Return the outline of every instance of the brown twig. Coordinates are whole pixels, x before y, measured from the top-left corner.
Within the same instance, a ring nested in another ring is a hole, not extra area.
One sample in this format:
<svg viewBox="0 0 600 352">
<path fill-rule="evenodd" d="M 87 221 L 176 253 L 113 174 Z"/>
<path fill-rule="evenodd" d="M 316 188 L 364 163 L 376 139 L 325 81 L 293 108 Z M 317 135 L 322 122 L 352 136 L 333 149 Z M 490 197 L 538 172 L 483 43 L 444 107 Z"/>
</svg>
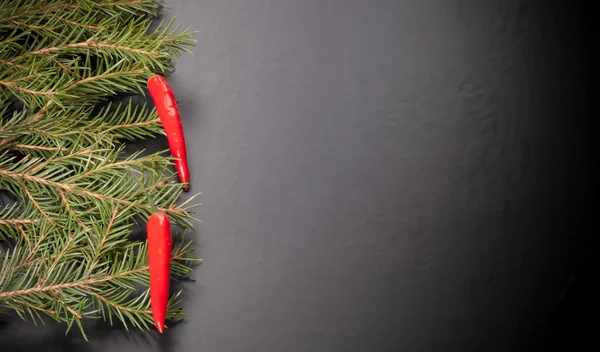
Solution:
<svg viewBox="0 0 600 352">
<path fill-rule="evenodd" d="M 53 310 L 48 310 L 31 304 L 24 301 L 19 301 L 19 304 L 22 304 L 33 309 L 43 312 L 51 316 L 55 315 L 57 313 Z"/>
<path fill-rule="evenodd" d="M 52 219 L 43 211 L 39 205 L 39 204 L 31 194 L 27 188 L 25 187 L 23 187 L 24 190 L 29 199 L 30 199 L 38 211 L 47 219 L 49 223 L 53 223 Z"/>
<path fill-rule="evenodd" d="M 21 69 L 26 69 L 26 67 L 18 64 L 13 63 L 13 62 L 2 60 L 0 58 L 0 63 L 15 67 Z"/>
<path fill-rule="evenodd" d="M 22 225 L 21 223 L 17 225 L 17 226 L 21 234 L 25 240 L 27 244 L 27 247 L 30 248 L 31 246 L 30 240 L 28 235 L 27 234 L 24 230 Z"/>
<path fill-rule="evenodd" d="M 52 58 L 52 61 L 56 64 L 64 71 L 68 73 L 72 73 L 73 72 L 61 63 L 56 58 Z"/>
<path fill-rule="evenodd" d="M 27 130 L 35 132 L 46 135 L 59 139 L 61 138 L 59 135 L 51 133 L 47 131 L 42 130 L 37 128 L 29 127 Z"/>
<path fill-rule="evenodd" d="M 151 125 L 160 123 L 160 118 L 156 118 L 151 120 L 142 122 L 132 123 L 130 124 L 116 125 L 110 128 L 119 129 L 133 128 Z"/>
<path fill-rule="evenodd" d="M 48 233 L 42 233 L 40 236 L 40 237 L 30 252 L 21 265 L 23 265 L 27 264 L 33 255 L 36 251 L 39 246 L 45 238 L 47 234 Z"/>
<path fill-rule="evenodd" d="M 106 2 L 98 4 L 99 7 L 119 6 L 130 5 L 134 5 L 139 4 L 143 1 L 139 0 L 135 0 L 131 1 L 123 1 L 117 2 L 119 1 L 111 2 Z"/>
<path fill-rule="evenodd" d="M 18 21 L 16 20 L 12 20 L 11 23 L 22 26 L 27 28 L 34 29 L 41 29 L 50 31 L 54 31 L 54 28 L 52 27 L 48 27 L 33 25 L 26 24 Z"/>
<path fill-rule="evenodd" d="M 10 224 L 18 226 L 22 224 L 27 224 L 36 222 L 38 220 L 32 219 L 0 219 L 0 225 L 3 225 Z"/>
<path fill-rule="evenodd" d="M 25 55 L 31 55 L 48 54 L 52 52 L 58 51 L 69 48 L 87 47 L 92 48 L 102 48 L 120 50 L 138 53 L 152 57 L 156 57 L 160 56 L 157 53 L 129 47 L 105 43 L 100 43 L 92 41 L 84 41 L 86 42 L 73 43 L 54 47 L 44 48 L 30 52 Z"/>
<path fill-rule="evenodd" d="M 73 315 L 77 317 L 78 319 L 82 319 L 82 315 L 77 312 L 67 305 L 59 296 L 55 291 L 51 291 L 52 295 L 57 299 L 57 301 L 63 305 L 67 311 L 68 311 Z"/>
<path fill-rule="evenodd" d="M 15 38 L 7 38 L 7 39 L 0 41 L 0 45 L 12 42 L 14 42 Z M 0 19 L 0 23 L 2 20 L 3 19 Z"/>
<path fill-rule="evenodd" d="M 32 119 L 31 122 L 34 123 L 38 122 L 43 116 L 46 112 L 48 108 L 54 104 L 54 102 L 53 100 L 49 100 L 45 105 L 45 106 L 40 109 Z"/>
<path fill-rule="evenodd" d="M 21 149 L 41 150 L 48 151 L 57 151 L 59 150 L 70 151 L 70 148 L 49 147 L 47 147 L 34 145 L 16 144 L 15 147 Z"/>
</svg>

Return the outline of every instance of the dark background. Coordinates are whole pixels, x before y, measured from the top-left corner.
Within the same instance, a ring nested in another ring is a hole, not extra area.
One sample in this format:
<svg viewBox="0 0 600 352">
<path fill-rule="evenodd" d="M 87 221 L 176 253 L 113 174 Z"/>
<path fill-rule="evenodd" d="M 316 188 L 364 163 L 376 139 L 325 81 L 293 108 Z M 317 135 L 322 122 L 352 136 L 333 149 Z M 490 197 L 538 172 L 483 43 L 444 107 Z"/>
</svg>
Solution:
<svg viewBox="0 0 600 352">
<path fill-rule="evenodd" d="M 88 331 L 92 343 L 84 343 L 76 331 L 65 338 L 63 326 L 36 327 L 16 320 L 0 329 L 0 351 L 199 351 L 496 351 L 579 350 L 574 346 L 588 336 L 579 315 L 589 294 L 585 269 L 590 252 L 583 241 L 589 157 L 587 147 L 587 61 L 584 13 L 589 11 L 576 1 L 456 0 L 191 0 L 167 2 L 172 8 L 163 14 L 199 31 L 194 56 L 184 55 L 169 80 L 181 102 L 192 173 L 192 193 L 203 191 L 196 236 L 204 263 L 197 271 L 198 282 L 185 284 L 184 306 L 190 317 L 159 337 L 156 333 L 128 333 L 99 324 Z"/>
</svg>

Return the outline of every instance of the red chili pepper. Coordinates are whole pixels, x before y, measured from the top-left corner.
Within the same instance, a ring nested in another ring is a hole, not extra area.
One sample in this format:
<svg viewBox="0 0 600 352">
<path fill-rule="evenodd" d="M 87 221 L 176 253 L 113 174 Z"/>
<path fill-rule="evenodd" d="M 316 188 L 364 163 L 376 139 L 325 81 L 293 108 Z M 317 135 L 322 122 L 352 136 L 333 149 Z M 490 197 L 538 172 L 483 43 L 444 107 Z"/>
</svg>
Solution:
<svg viewBox="0 0 600 352">
<path fill-rule="evenodd" d="M 163 334 L 169 296 L 170 274 L 170 265 L 172 245 L 172 241 L 169 218 L 164 212 L 159 212 L 150 216 L 147 223 L 148 256 L 150 279 L 150 297 L 152 313 L 157 330 Z"/>
<path fill-rule="evenodd" d="M 181 122 L 180 115 L 176 100 L 171 88 L 165 78 L 160 75 L 156 74 L 148 80 L 148 88 L 153 100 L 162 124 L 167 136 L 172 156 L 176 158 L 175 165 L 180 180 L 184 185 L 184 190 L 187 191 L 189 187 L 189 181 L 190 179 L 187 160 L 185 139 Z"/>
</svg>

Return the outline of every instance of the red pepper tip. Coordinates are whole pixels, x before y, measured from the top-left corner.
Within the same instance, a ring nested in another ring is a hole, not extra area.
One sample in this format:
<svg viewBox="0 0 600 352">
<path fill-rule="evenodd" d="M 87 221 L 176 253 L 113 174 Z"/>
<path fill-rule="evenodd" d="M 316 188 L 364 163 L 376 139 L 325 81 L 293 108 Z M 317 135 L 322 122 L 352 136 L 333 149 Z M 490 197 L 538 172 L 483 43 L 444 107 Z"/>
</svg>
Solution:
<svg viewBox="0 0 600 352">
<path fill-rule="evenodd" d="M 164 324 L 162 324 L 158 322 L 156 322 L 156 327 L 158 331 L 158 332 L 162 334 L 164 331 Z"/>
</svg>

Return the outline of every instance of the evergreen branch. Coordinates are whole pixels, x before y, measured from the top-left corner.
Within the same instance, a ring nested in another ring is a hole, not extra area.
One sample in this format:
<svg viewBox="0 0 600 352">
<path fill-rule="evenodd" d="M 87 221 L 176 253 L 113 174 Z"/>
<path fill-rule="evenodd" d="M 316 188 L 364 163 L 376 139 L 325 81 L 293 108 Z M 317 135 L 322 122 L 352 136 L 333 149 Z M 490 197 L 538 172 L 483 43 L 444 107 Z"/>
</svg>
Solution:
<svg viewBox="0 0 600 352">
<path fill-rule="evenodd" d="M 141 151 L 125 157 L 124 141 L 164 135 L 161 122 L 152 106 L 134 104 L 133 99 L 115 106 L 109 102 L 119 94 L 145 94 L 147 77 L 153 72 L 168 73 L 172 68 L 171 62 L 194 43 L 191 32 L 181 31 L 170 21 L 151 29 L 151 19 L 162 5 L 153 0 L 90 0 L 80 1 L 50 0 L 0 0 L 0 77 L 0 191 L 8 192 L 20 201 L 0 208 L 0 239 L 12 239 L 8 249 L 0 251 L 0 307 L 12 310 L 23 319 L 43 323 L 42 316 L 48 316 L 70 328 L 77 325 L 85 337 L 82 320 L 100 316 L 112 324 L 115 320 L 129 327 L 148 329 L 153 326 L 149 297 L 149 274 L 146 242 L 131 241 L 131 226 L 158 210 L 167 212 L 174 225 L 192 230 L 190 204 L 196 195 L 181 203 L 177 202 L 182 192 L 182 185 L 176 182 L 172 158 L 160 153 L 146 155 Z M 191 242 L 182 242 L 173 251 L 171 275 L 174 280 L 192 276 Z M 167 318 L 184 317 L 178 307 L 178 293 L 169 300 Z"/>
<path fill-rule="evenodd" d="M 0 157 L 0 181 L 11 182 L 25 189 L 23 196 L 29 198 L 39 212 L 51 221 L 62 221 L 62 215 L 48 215 L 47 209 L 54 214 L 58 211 L 55 199 L 63 199 L 63 191 L 71 206 L 76 205 L 78 209 L 87 211 L 102 203 L 119 204 L 142 216 L 148 216 L 155 210 L 166 212 L 177 226 L 192 227 L 187 219 L 190 215 L 186 208 L 175 206 L 175 201 L 182 191 L 182 184 L 171 184 L 167 187 L 156 189 L 150 204 L 144 191 L 146 187 L 173 177 L 173 173 L 167 170 L 171 164 L 171 159 L 157 154 L 138 158 L 138 153 L 125 160 L 117 160 L 113 157 L 119 154 L 120 150 L 99 149 L 85 154 L 72 153 L 67 157 L 54 158 L 55 162 L 49 162 L 39 158 L 11 164 L 7 167 L 1 164 L 9 165 L 10 158 L 3 162 Z M 87 166 L 76 171 L 65 167 L 80 162 L 76 160 L 86 161 Z M 139 179 L 132 176 L 145 172 L 151 178 Z M 45 172 L 41 173 L 38 171 L 40 163 L 45 164 Z M 31 194 L 30 187 L 35 187 L 36 195 Z M 47 204 L 40 205 L 41 196 Z M 70 175 L 76 173 L 82 177 Z M 73 213 L 67 206 L 68 213 Z"/>
<path fill-rule="evenodd" d="M 77 236 L 76 238 L 77 233 L 72 232 L 67 239 L 60 252 L 55 256 L 46 272 L 46 274 L 40 278 L 39 282 L 38 282 L 37 286 L 42 287 L 46 281 L 50 273 L 52 273 L 54 268 L 58 265 L 60 265 L 60 261 L 67 251 L 72 250 L 71 246 L 76 242 Z"/>
<path fill-rule="evenodd" d="M 59 192 L 60 198 L 64 205 L 67 211 L 81 226 L 86 232 L 90 231 L 90 228 L 85 224 L 71 207 L 67 198 L 63 190 L 59 190 Z"/>
<path fill-rule="evenodd" d="M 4 64 L 10 66 L 18 68 L 22 70 L 28 69 L 25 66 L 21 65 L 8 61 L 0 59 L 0 64 Z"/>
<path fill-rule="evenodd" d="M 44 218 L 46 218 L 48 222 L 52 223 L 53 221 L 49 215 L 45 212 L 36 200 L 31 194 L 29 190 L 25 187 L 24 186 L 23 190 L 31 202 Z"/>
<path fill-rule="evenodd" d="M 109 281 L 131 277 L 141 273 L 148 272 L 150 267 L 147 265 L 145 266 L 125 271 L 115 274 L 94 276 L 72 282 L 68 282 L 46 286 L 42 285 L 38 285 L 30 288 L 18 290 L 0 292 L 0 301 L 19 296 L 23 296 L 60 290 L 76 288 L 87 290 L 91 289 L 94 285 L 98 285 Z M 173 260 L 180 260 L 184 259 L 184 255 L 180 254 L 173 257 Z"/>
<path fill-rule="evenodd" d="M 0 175 L 19 181 L 20 180 L 25 180 L 44 185 L 53 187 L 59 190 L 65 191 L 73 194 L 85 196 L 103 201 L 108 201 L 120 204 L 126 206 L 136 205 L 134 206 L 148 210 L 153 210 L 153 206 L 149 205 L 137 204 L 126 199 L 122 199 L 91 191 L 77 187 L 71 184 L 62 183 L 24 173 L 17 173 L 10 171 L 0 169 Z M 24 190 L 41 214 L 47 218 L 50 223 L 53 220 L 44 212 L 35 199 L 29 192 L 28 188 L 24 188 Z M 156 211 L 161 211 L 170 214 L 184 214 L 185 210 L 172 207 L 167 208 L 161 207 L 156 207 Z"/>
<path fill-rule="evenodd" d="M 142 84 L 141 75 L 145 73 L 145 70 L 140 68 L 131 68 L 131 66 L 122 60 L 122 61 L 107 69 L 107 71 L 83 78 L 60 88 L 56 90 L 40 90 L 30 89 L 16 83 L 16 82 L 30 80 L 25 84 L 40 88 L 45 86 L 38 84 L 40 73 L 8 81 L 4 81 L 0 80 L 0 84 L 13 90 L 15 94 L 24 93 L 34 96 L 56 96 L 57 98 L 43 102 L 43 107 L 35 116 L 32 122 L 37 122 L 52 105 L 66 99 L 74 99 L 79 98 L 79 95 L 88 94 L 94 91 L 98 93 L 102 92 L 104 94 L 97 94 L 98 98 L 107 95 L 115 95 L 119 92 L 126 92 L 139 89 Z M 20 96 L 20 99 L 24 101 L 29 98 L 25 96 Z M 71 70 L 63 66 L 64 70 L 72 71 Z M 38 104 L 42 105 L 41 101 L 37 100 Z M 89 103 L 89 97 L 86 97 Z"/>
<path fill-rule="evenodd" d="M 129 206 L 135 205 L 135 203 L 131 201 L 126 200 L 108 196 L 101 194 L 92 192 L 85 190 L 79 190 L 80 194 L 82 194 L 94 198 L 104 201 L 108 200 L 122 205 Z M 168 208 L 160 207 L 156 207 L 156 210 L 170 214 L 180 214 L 184 213 L 184 210 L 172 207 Z M 151 205 L 137 205 L 137 207 L 149 210 L 154 210 Z"/>
<path fill-rule="evenodd" d="M 42 4 L 36 1 L 9 1 L 4 2 L 0 8 L 8 13 L 16 13 L 16 15 L 6 16 L 0 12 L 0 23 L 10 22 L 14 20 L 39 16 L 41 17 L 50 16 L 57 12 L 64 13 L 75 12 L 78 10 L 85 10 L 89 12 L 94 12 L 103 17 L 114 17 L 122 14 L 122 10 L 136 13 L 140 12 L 155 16 L 158 6 L 157 2 L 153 0 L 106 1 L 100 1 L 94 2 L 90 1 L 86 1 L 86 8 L 79 4 L 66 3 L 63 1 L 46 1 Z"/>
<path fill-rule="evenodd" d="M 19 202 L 0 208 L 0 234 L 0 239 L 11 238 L 16 238 L 19 234 L 24 238 L 29 246 L 29 238 L 23 231 L 23 225 L 37 224 L 40 220 L 34 217 L 31 207 L 25 206 L 23 202 Z"/>
<path fill-rule="evenodd" d="M 132 47 L 124 46 L 92 41 L 92 40 L 83 42 L 67 44 L 62 46 L 50 47 L 36 50 L 27 54 L 32 55 L 49 54 L 53 52 L 62 51 L 69 49 L 76 48 L 81 48 L 110 49 L 140 54 L 145 55 L 151 57 L 159 57 L 159 54 L 155 53 L 155 52 L 136 49 Z"/>
<path fill-rule="evenodd" d="M 26 7 L 30 10 L 24 11 L 17 15 L 9 16 L 2 18 L 0 18 L 0 22 L 6 22 L 13 21 L 17 19 L 24 18 L 37 14 L 41 14 L 59 10 L 74 9 L 80 7 L 76 5 L 61 3 L 54 4 L 53 5 L 51 1 L 49 4 L 43 4 L 40 6 L 31 6 L 32 4 L 25 3 L 21 8 L 11 9 L 14 12 L 20 12 L 21 9 Z M 1 8 L 5 9 L 8 8 L 7 4 L 3 4 Z M 16 5 L 20 5 L 18 1 L 14 1 L 13 4 Z"/>
<path fill-rule="evenodd" d="M 95 81 L 107 79 L 113 77 L 122 76 L 126 76 L 130 74 L 134 75 L 143 73 L 146 71 L 143 69 L 133 69 L 131 70 L 126 70 L 114 72 L 107 73 L 96 76 L 89 77 L 76 82 L 66 89 L 65 88 L 65 92 L 67 92 L 78 87 L 78 86 L 89 83 Z"/>
<path fill-rule="evenodd" d="M 77 176 L 69 180 L 70 183 L 74 183 L 81 180 L 89 177 L 97 173 L 110 169 L 122 168 L 127 166 L 136 165 L 142 163 L 153 163 L 157 161 L 157 155 L 151 155 L 143 157 L 136 159 L 129 159 L 113 162 L 107 162 L 96 168 L 92 169 Z"/>
<path fill-rule="evenodd" d="M 50 158 L 44 162 L 37 165 L 29 169 L 26 173 L 30 174 L 34 173 L 47 165 L 51 163 L 57 163 L 61 161 L 75 157 L 94 154 L 93 153 L 98 149 L 94 147 L 88 147 L 88 148 L 77 151 L 71 153 L 66 155 L 62 155 L 59 153 L 60 149 L 54 149 L 55 153 L 53 157 Z"/>
<path fill-rule="evenodd" d="M 94 258 L 88 268 L 88 272 L 91 272 L 94 268 L 98 261 L 103 247 L 111 231 L 116 218 L 119 211 L 119 207 L 117 206 L 113 212 L 113 213 L 109 222 L 102 238 L 98 247 L 95 252 Z"/>
<path fill-rule="evenodd" d="M 37 265 L 44 261 L 48 260 L 54 260 L 58 255 L 59 254 L 54 254 L 47 258 L 43 257 L 40 257 L 33 260 L 29 260 L 22 263 L 12 268 L 11 269 L 11 270 L 16 271 L 22 270 L 27 268 L 33 265 Z M 75 252 L 85 251 L 89 249 L 88 246 L 81 246 L 83 247 L 74 248 L 67 252 L 68 254 L 77 253 Z M 0 271 L 0 275 L 4 274 L 2 273 L 4 272 Z"/>
<path fill-rule="evenodd" d="M 151 314 L 152 314 L 150 309 L 146 309 L 142 310 L 140 309 L 130 308 L 125 305 L 122 305 L 112 300 L 101 295 L 90 290 L 86 289 L 87 290 L 93 295 L 104 303 L 113 307 L 117 309 L 117 311 L 125 311 L 133 313 L 150 315 Z"/>
<path fill-rule="evenodd" d="M 90 122 L 90 130 L 97 131 L 103 135 L 110 135 L 116 138 L 128 140 L 142 139 L 160 134 L 164 135 L 161 122 L 158 117 L 155 109 L 149 109 L 146 104 L 139 106 L 134 106 L 132 98 L 126 105 L 121 103 L 113 109 L 112 104 L 109 104 L 96 115 Z"/>
<path fill-rule="evenodd" d="M 67 18 L 60 16 L 56 14 L 51 15 L 55 18 L 59 20 L 78 27 L 83 27 L 88 29 L 97 30 L 101 30 L 105 28 L 104 26 L 100 25 L 92 25 L 83 23 L 75 22 L 77 21 L 68 20 Z"/>
<path fill-rule="evenodd" d="M 72 150 L 77 145 L 107 144 L 111 145 L 113 141 L 113 135 L 118 136 L 118 134 L 107 133 L 98 125 L 99 121 L 95 120 L 89 120 L 94 107 L 81 106 L 72 108 L 50 111 L 41 110 L 31 115 L 25 110 L 15 113 L 13 117 L 5 120 L 0 120 L 0 150 L 5 148 L 18 149 L 22 146 L 31 152 L 38 153 L 60 149 L 64 151 Z M 132 133 L 145 132 L 149 128 L 139 128 Z M 46 107 L 51 106 L 53 101 L 49 101 Z M 42 120 L 41 115 L 49 117 Z"/>
<path fill-rule="evenodd" d="M 0 81 L 0 85 L 4 85 L 4 86 L 15 90 L 33 95 L 54 95 L 58 94 L 57 92 L 49 91 L 38 91 L 25 88 L 21 86 L 15 84 L 14 82 Z"/>
</svg>

